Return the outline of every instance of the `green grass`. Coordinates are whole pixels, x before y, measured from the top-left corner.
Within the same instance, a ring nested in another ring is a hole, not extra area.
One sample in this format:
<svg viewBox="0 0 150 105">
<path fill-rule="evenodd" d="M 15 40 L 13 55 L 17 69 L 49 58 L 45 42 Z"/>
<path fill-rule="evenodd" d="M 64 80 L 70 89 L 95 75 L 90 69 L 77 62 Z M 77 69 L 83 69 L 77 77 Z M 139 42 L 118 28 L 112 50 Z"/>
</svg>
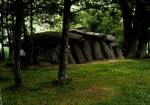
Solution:
<svg viewBox="0 0 150 105">
<path fill-rule="evenodd" d="M 109 61 L 103 62 L 99 61 L 91 64 L 75 65 L 68 65 L 68 75 L 72 78 L 71 82 L 67 84 L 62 86 L 54 85 L 52 81 L 56 80 L 58 67 L 56 66 L 49 67 L 45 66 L 36 66 L 31 67 L 21 72 L 23 77 L 25 88 L 19 91 L 12 90 L 10 87 L 13 85 L 13 76 L 9 69 L 1 67 L 0 74 L 2 78 L 2 96 L 4 105 L 150 105 L 150 60 L 117 60 L 115 61 Z"/>
</svg>

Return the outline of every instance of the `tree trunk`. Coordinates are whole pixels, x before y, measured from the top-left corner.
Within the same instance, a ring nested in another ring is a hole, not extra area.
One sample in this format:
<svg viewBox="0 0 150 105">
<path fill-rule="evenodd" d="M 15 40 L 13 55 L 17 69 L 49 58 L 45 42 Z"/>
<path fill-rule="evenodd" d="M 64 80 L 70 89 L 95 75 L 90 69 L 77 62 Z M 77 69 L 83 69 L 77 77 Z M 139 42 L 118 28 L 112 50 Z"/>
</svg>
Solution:
<svg viewBox="0 0 150 105">
<path fill-rule="evenodd" d="M 138 38 L 136 34 L 135 34 L 133 30 L 133 26 L 134 22 L 133 21 L 133 17 L 132 12 L 133 14 L 133 9 L 130 7 L 129 6 L 126 1 L 120 0 L 119 1 L 119 2 L 121 6 L 123 19 L 124 27 L 124 35 L 125 49 L 125 53 L 124 55 L 129 58 L 135 57 L 136 56 L 137 46 L 137 42 Z"/>
<path fill-rule="evenodd" d="M 150 55 L 150 42 L 148 40 L 148 55 Z"/>
<path fill-rule="evenodd" d="M 21 35 L 22 31 L 21 31 L 23 24 L 24 12 L 23 7 L 22 3 L 23 4 L 22 0 L 16 0 L 16 6 L 15 4 L 16 8 L 16 20 L 14 34 L 15 32 L 14 39 L 14 78 L 15 86 L 18 87 L 22 86 L 23 84 L 21 74 L 20 60 L 20 56 L 19 52 L 20 54 L 21 42 Z"/>
<path fill-rule="evenodd" d="M 31 13 L 30 18 L 30 35 L 34 34 L 33 33 L 33 0 L 31 0 L 30 9 L 30 15 Z M 31 51 L 30 60 L 30 64 L 34 63 L 33 62 L 33 49 L 34 49 L 33 45 L 33 41 L 32 37 L 30 37 L 31 39 L 30 38 L 31 46 Z"/>
<path fill-rule="evenodd" d="M 60 82 L 63 82 L 67 80 L 66 69 L 66 68 L 68 61 L 68 55 L 67 57 L 68 51 L 68 32 L 70 25 L 70 12 L 71 4 L 71 0 L 64 0 L 64 9 L 63 24 L 62 36 L 61 47 L 60 60 L 59 69 L 58 78 Z"/>
<path fill-rule="evenodd" d="M 4 20 L 3 22 L 4 14 L 4 0 L 2 0 L 1 13 L 1 60 L 4 60 L 5 59 L 4 46 L 4 41 L 3 43 L 4 37 L 4 24 L 3 26 Z"/>
<path fill-rule="evenodd" d="M 124 32 L 126 48 L 126 57 L 130 58 L 134 57 L 143 58 L 146 54 L 146 45 L 148 41 L 149 38 L 148 31 L 149 26 L 150 22 L 150 16 L 146 7 L 146 4 L 142 1 L 141 0 L 129 1 L 119 0 L 119 2 L 121 6 L 123 16 L 124 24 Z M 132 4 L 132 8 L 131 6 Z"/>
<path fill-rule="evenodd" d="M 148 36 L 149 36 L 147 32 L 148 28 L 147 26 L 146 28 L 146 24 L 142 23 L 144 24 L 141 24 L 139 36 L 138 50 L 137 53 L 137 58 L 144 58 L 146 55 L 147 44 L 148 40 Z"/>
<path fill-rule="evenodd" d="M 139 31 L 140 29 L 139 34 L 139 41 L 138 46 L 137 57 L 140 58 L 144 58 L 146 55 L 146 46 L 149 38 L 148 31 L 149 26 L 149 22 L 148 19 L 149 21 L 149 16 L 145 5 L 139 0 L 137 0 L 136 4 L 136 8 L 138 19 L 140 26 Z"/>
<path fill-rule="evenodd" d="M 8 26 L 7 28 L 8 39 L 9 51 L 9 60 L 12 61 L 12 46 L 11 42 L 12 40 L 11 36 L 11 32 Z M 9 25 L 8 23 L 7 25 Z"/>
<path fill-rule="evenodd" d="M 31 36 L 33 33 L 33 1 L 35 0 L 30 0 L 30 6 L 29 4 L 30 8 L 30 22 L 29 33 L 27 37 L 26 37 L 24 41 L 25 41 L 25 46 L 26 56 L 28 60 L 27 65 L 35 64 L 37 62 L 34 62 L 36 57 L 34 55 L 34 49 L 37 49 L 35 48 L 34 48 L 32 36 Z"/>
<path fill-rule="evenodd" d="M 12 61 L 12 51 L 13 53 L 12 48 L 12 42 L 11 44 L 12 40 L 12 36 L 11 35 L 12 33 L 11 28 L 13 28 L 9 26 L 12 24 L 9 24 L 9 20 L 10 22 L 8 15 L 8 11 L 6 11 L 6 15 L 8 16 L 6 16 L 7 28 L 6 26 L 7 31 L 8 39 L 9 53 L 9 60 Z"/>
</svg>

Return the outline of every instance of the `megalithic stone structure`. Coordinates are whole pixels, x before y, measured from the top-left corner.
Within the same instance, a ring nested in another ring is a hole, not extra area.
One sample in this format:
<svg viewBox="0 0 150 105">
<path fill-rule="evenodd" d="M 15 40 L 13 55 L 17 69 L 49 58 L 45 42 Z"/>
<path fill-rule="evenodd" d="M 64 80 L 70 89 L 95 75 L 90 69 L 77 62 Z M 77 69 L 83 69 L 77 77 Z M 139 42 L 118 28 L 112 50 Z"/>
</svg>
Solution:
<svg viewBox="0 0 150 105">
<path fill-rule="evenodd" d="M 116 42 L 116 38 L 115 37 L 111 35 L 107 35 L 103 33 L 85 32 L 87 31 L 77 30 L 71 30 L 69 33 L 69 41 L 68 62 L 73 64 L 76 63 L 84 63 L 89 62 L 93 60 L 112 59 L 119 58 L 123 58 L 123 54 L 119 44 Z M 53 64 L 53 63 L 57 64 L 59 63 L 60 51 L 60 45 L 61 33 L 59 32 L 45 32 L 41 33 L 36 33 L 32 35 L 31 36 L 33 40 L 34 49 L 38 48 L 39 51 L 37 52 L 40 52 L 37 57 L 36 50 L 35 53 L 33 58 L 36 58 L 40 63 L 40 59 L 37 58 L 44 58 L 46 62 L 47 61 Z M 42 51 L 43 47 L 45 49 L 43 53 Z M 29 45 L 27 44 L 22 44 L 25 45 Z M 46 56 L 47 54 L 48 56 L 48 57 Z M 29 46 L 24 46 L 27 47 Z M 42 56 L 44 57 L 39 57 Z M 35 54 L 36 56 L 34 56 Z"/>
<path fill-rule="evenodd" d="M 82 47 L 83 55 L 84 55 L 87 62 L 94 60 L 93 59 L 92 54 L 92 50 L 90 44 L 90 42 L 89 41 L 85 41 Z"/>
</svg>

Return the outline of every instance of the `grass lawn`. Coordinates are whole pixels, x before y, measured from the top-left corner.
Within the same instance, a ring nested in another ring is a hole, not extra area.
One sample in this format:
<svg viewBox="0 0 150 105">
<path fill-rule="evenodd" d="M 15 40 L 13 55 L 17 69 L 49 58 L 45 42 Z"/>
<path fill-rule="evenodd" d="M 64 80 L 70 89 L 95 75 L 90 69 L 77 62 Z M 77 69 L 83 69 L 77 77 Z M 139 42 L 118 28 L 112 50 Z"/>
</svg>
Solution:
<svg viewBox="0 0 150 105">
<path fill-rule="evenodd" d="M 56 80 L 58 67 L 56 66 L 33 66 L 22 72 L 23 79 L 25 87 L 21 91 L 16 91 L 10 88 L 13 84 L 13 76 L 9 69 L 1 66 L 0 70 L 0 74 L 2 81 L 2 96 L 4 105 L 150 105 L 150 60 L 117 60 L 113 61 L 99 61 L 92 63 L 88 64 L 76 65 L 68 65 L 68 76 L 72 78 L 72 81 L 64 86 L 54 85 L 52 81 Z"/>
</svg>

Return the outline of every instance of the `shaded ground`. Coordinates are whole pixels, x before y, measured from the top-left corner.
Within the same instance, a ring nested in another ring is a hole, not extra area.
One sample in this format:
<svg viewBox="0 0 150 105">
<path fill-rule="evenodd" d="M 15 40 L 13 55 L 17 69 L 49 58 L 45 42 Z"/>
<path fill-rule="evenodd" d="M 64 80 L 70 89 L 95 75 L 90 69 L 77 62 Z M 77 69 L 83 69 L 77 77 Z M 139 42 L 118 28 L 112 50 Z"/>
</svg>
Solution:
<svg viewBox="0 0 150 105">
<path fill-rule="evenodd" d="M 55 85 L 51 81 L 56 80 L 58 67 L 56 66 L 40 65 L 42 66 L 33 66 L 22 72 L 23 78 L 24 78 L 25 88 L 19 91 L 15 91 L 9 88 L 13 83 L 13 77 L 11 73 L 8 68 L 1 68 L 0 73 L 2 80 L 2 95 L 4 105 L 150 105 L 150 66 L 150 60 L 138 60 L 140 61 L 134 60 L 112 60 L 108 61 L 102 61 L 104 62 L 99 61 L 87 64 L 75 65 L 68 65 L 68 76 L 72 78 L 71 82 L 63 86 Z"/>
</svg>

